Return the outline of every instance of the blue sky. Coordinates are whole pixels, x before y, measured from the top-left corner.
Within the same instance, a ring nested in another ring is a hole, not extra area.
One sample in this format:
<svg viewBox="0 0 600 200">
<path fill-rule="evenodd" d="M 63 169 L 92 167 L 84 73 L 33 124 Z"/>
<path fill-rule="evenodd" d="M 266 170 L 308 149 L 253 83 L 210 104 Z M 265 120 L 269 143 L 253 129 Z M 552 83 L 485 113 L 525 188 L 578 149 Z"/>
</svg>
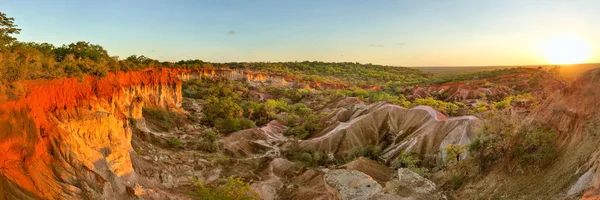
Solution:
<svg viewBox="0 0 600 200">
<path fill-rule="evenodd" d="M 16 23 L 23 29 L 18 38 L 23 41 L 48 42 L 58 45 L 79 41 L 87 41 L 104 46 L 110 54 L 125 57 L 133 54 L 142 55 L 161 60 L 175 61 L 183 59 L 199 59 L 215 62 L 242 61 L 300 61 L 309 60 L 332 61 L 346 61 L 404 66 L 499 65 L 543 64 L 547 61 L 540 46 L 552 38 L 567 34 L 577 36 L 592 48 L 592 57 L 586 62 L 600 62 L 600 1 L 592 0 L 459 0 L 445 1 L 423 0 L 398 1 L 318 0 L 287 1 L 277 0 L 214 0 L 210 1 L 196 0 L 123 0 L 119 1 L 63 0 L 52 1 L 42 0 L 0 0 L 0 11 L 16 19 Z"/>
</svg>

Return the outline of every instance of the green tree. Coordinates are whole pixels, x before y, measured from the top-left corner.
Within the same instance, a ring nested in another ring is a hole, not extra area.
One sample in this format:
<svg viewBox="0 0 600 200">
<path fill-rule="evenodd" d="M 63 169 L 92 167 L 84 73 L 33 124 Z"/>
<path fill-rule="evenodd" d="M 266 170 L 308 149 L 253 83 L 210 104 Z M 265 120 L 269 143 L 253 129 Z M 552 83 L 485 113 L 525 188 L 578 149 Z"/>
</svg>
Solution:
<svg viewBox="0 0 600 200">
<path fill-rule="evenodd" d="M 96 62 L 102 61 L 110 58 L 107 52 L 102 46 L 83 41 L 78 42 L 69 44 L 70 45 L 64 45 L 55 49 L 55 57 L 57 61 L 61 61 L 65 59 L 67 55 L 72 54 L 74 55 L 75 59 L 89 59 Z"/>
<path fill-rule="evenodd" d="M 0 49 L 4 49 L 11 44 L 16 41 L 16 38 L 12 37 L 11 34 L 19 34 L 21 30 L 21 29 L 17 28 L 17 26 L 14 22 L 14 18 L 10 17 L 9 17 L 4 13 L 0 12 Z"/>
<path fill-rule="evenodd" d="M 445 148 L 447 155 L 447 161 L 451 161 L 454 160 L 458 163 L 461 159 L 461 157 L 466 150 L 467 150 L 467 146 L 466 145 L 454 144 L 448 144 Z"/>
</svg>

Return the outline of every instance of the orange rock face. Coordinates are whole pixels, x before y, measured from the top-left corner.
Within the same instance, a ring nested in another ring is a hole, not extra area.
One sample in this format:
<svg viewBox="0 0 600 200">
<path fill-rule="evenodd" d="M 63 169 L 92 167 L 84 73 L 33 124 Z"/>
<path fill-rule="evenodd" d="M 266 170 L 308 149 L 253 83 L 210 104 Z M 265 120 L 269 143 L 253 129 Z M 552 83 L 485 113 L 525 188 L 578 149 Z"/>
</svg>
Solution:
<svg viewBox="0 0 600 200">
<path fill-rule="evenodd" d="M 0 174 L 0 199 L 28 199 L 32 198 L 53 199 L 71 199 L 86 196 L 112 198 L 119 198 L 120 194 L 126 195 L 126 180 L 134 180 L 135 176 L 129 155 L 132 150 L 128 118 L 141 118 L 141 110 L 143 106 L 156 106 L 177 109 L 181 102 L 181 81 L 176 71 L 166 69 L 129 72 L 111 73 L 106 77 L 100 78 L 89 76 L 84 77 L 81 82 L 74 78 L 26 81 L 18 84 L 23 87 L 23 91 L 14 93 L 12 98 L 4 98 L 0 103 Z"/>
<path fill-rule="evenodd" d="M 156 69 L 140 71 L 112 73 L 102 78 L 86 76 L 79 80 L 75 78 L 64 78 L 52 80 L 35 80 L 13 83 L 12 89 L 0 90 L 0 199 L 79 199 L 85 197 L 96 199 L 121 199 L 128 198 L 128 191 L 140 186 L 136 184 L 139 178 L 133 169 L 130 155 L 132 151 L 131 140 L 132 135 L 128 119 L 142 119 L 142 107 L 160 107 L 178 111 L 182 101 L 181 90 L 182 80 L 220 77 L 230 79 L 244 79 L 259 82 L 278 80 L 283 84 L 294 82 L 312 87 L 339 88 L 348 88 L 345 84 L 311 82 L 284 75 L 271 75 L 262 73 L 240 72 L 229 69 L 203 68 L 205 69 Z"/>
</svg>

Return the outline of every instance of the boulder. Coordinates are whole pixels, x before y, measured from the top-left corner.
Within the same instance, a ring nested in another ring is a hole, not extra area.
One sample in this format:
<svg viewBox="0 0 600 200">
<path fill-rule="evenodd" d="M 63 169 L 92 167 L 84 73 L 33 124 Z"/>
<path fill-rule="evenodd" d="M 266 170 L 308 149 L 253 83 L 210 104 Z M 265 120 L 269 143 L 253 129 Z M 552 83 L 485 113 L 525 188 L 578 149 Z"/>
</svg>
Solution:
<svg viewBox="0 0 600 200">
<path fill-rule="evenodd" d="M 383 187 L 379 184 L 369 176 L 364 173 L 358 171 L 352 170 L 337 169 L 325 172 L 325 179 L 328 184 L 337 190 L 343 200 L 360 200 L 367 199 L 372 196 L 381 192 Z"/>
<path fill-rule="evenodd" d="M 360 157 L 342 166 L 343 169 L 360 171 L 366 174 L 371 177 L 376 181 L 381 184 L 385 184 L 386 182 L 390 181 L 393 175 L 394 171 L 390 168 L 375 161 L 364 157 Z"/>
<path fill-rule="evenodd" d="M 399 179 L 387 182 L 383 192 L 389 194 L 396 195 L 402 198 L 411 199 L 446 199 L 445 195 L 442 194 L 437 188 L 435 184 L 431 181 L 406 168 L 399 168 L 398 171 L 398 178 Z"/>
</svg>

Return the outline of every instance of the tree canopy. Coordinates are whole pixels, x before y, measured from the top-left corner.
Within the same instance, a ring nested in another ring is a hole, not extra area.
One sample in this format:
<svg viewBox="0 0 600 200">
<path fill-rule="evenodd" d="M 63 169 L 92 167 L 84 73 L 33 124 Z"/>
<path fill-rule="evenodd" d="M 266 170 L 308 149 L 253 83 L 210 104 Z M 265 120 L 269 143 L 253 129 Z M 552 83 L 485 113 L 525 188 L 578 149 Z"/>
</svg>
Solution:
<svg viewBox="0 0 600 200">
<path fill-rule="evenodd" d="M 3 48 L 15 41 L 16 41 L 16 38 L 12 37 L 11 34 L 19 34 L 21 30 L 21 29 L 17 28 L 17 26 L 14 22 L 14 18 L 10 17 L 9 17 L 4 13 L 0 12 L 0 48 Z"/>
</svg>

